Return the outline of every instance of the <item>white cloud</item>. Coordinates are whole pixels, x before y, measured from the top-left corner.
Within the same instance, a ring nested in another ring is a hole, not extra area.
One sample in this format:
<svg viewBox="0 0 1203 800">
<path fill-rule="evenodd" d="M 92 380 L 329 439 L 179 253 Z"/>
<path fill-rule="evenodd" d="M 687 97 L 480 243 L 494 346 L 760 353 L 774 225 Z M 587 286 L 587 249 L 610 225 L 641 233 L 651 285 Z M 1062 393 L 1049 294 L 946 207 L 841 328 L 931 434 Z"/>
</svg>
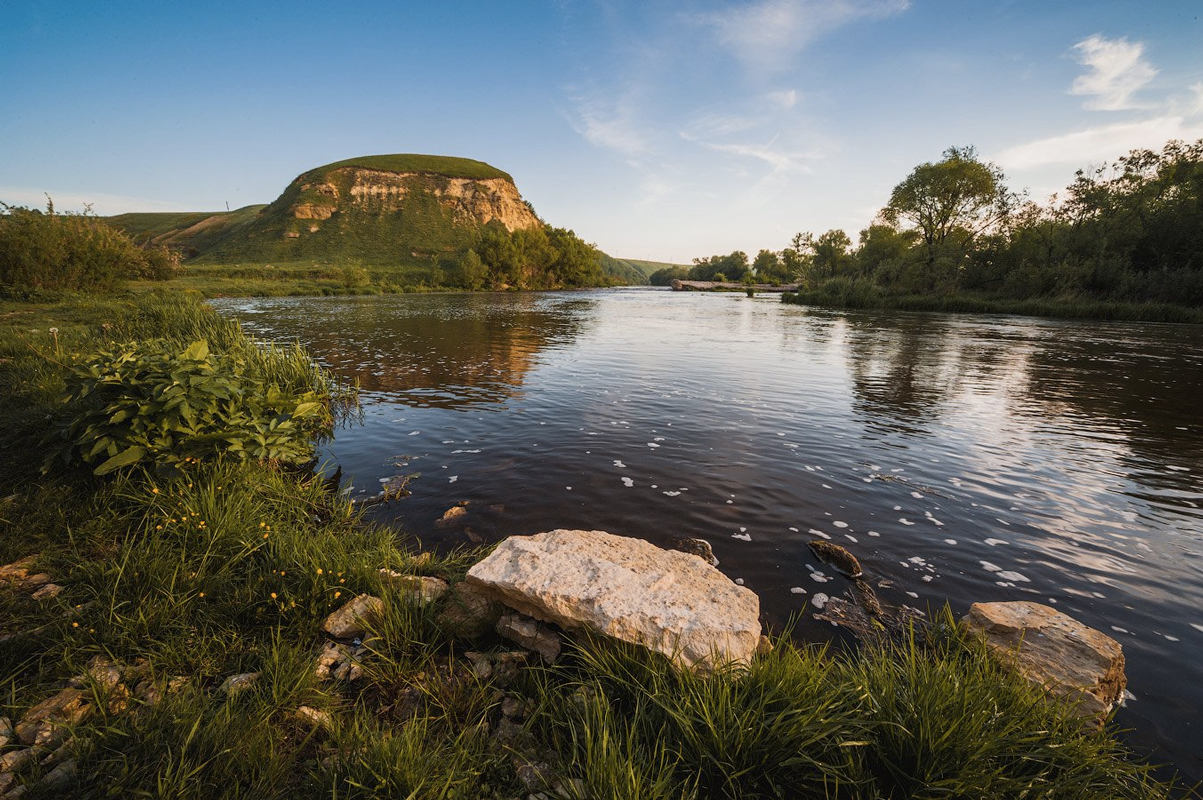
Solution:
<svg viewBox="0 0 1203 800">
<path fill-rule="evenodd" d="M 793 108 L 797 104 L 798 96 L 796 90 L 791 89 L 789 90 L 782 90 L 770 92 L 767 97 L 770 102 L 782 108 L 787 109 Z"/>
<path fill-rule="evenodd" d="M 788 67 L 794 56 L 812 42 L 845 25 L 863 19 L 880 19 L 900 13 L 910 6 L 909 0 L 758 0 L 722 11 L 692 17 L 693 22 L 712 28 L 720 44 L 751 69 L 762 72 L 775 72 Z"/>
<path fill-rule="evenodd" d="M 593 145 L 629 156 L 643 155 L 649 148 L 648 138 L 637 121 L 638 114 L 636 105 L 628 101 L 607 102 L 599 100 L 578 101 L 575 117 L 569 121 L 574 130 Z"/>
<path fill-rule="evenodd" d="M 721 143 L 698 142 L 704 146 L 715 151 L 743 158 L 758 160 L 771 166 L 776 173 L 807 173 L 811 171 L 808 161 L 816 157 L 812 154 L 785 152 L 774 147 L 775 140 L 765 144 Z"/>
<path fill-rule="evenodd" d="M 1133 43 L 1124 38 L 1109 40 L 1099 35 L 1093 35 L 1073 45 L 1079 62 L 1090 70 L 1076 79 L 1070 90 L 1071 94 L 1090 97 L 1084 104 L 1085 108 L 1095 110 L 1124 110 L 1136 107 L 1132 101 L 1132 95 L 1151 81 L 1157 74 L 1157 70 L 1143 59 L 1143 44 L 1139 42 Z"/>
<path fill-rule="evenodd" d="M 1180 116 L 1163 116 L 1139 121 L 1102 126 L 1033 141 L 1007 149 L 993 159 L 1008 170 L 1025 170 L 1051 165 L 1071 165 L 1080 167 L 1110 161 L 1136 148 L 1160 150 L 1169 139 L 1195 140 L 1203 137 L 1203 122 L 1190 122 Z"/>
</svg>

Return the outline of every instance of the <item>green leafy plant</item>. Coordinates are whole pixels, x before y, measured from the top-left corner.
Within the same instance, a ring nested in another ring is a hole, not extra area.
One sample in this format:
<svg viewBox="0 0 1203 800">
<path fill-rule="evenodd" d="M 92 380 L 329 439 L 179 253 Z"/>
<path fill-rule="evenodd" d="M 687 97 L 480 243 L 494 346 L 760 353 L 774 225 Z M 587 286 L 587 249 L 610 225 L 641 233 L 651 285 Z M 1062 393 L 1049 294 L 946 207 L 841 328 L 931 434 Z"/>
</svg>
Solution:
<svg viewBox="0 0 1203 800">
<path fill-rule="evenodd" d="M 328 399 L 315 392 L 289 393 L 258 375 L 253 361 L 235 353 L 213 354 L 205 340 L 194 341 L 182 352 L 163 339 L 128 344 L 87 356 L 71 368 L 63 400 L 76 412 L 61 433 L 68 444 L 60 451 L 66 461 L 78 460 L 93 466 L 96 476 L 141 463 L 167 468 L 187 460 L 200 461 L 225 456 L 241 460 L 301 463 L 312 458 L 312 440 L 328 435 L 333 425 Z"/>
</svg>

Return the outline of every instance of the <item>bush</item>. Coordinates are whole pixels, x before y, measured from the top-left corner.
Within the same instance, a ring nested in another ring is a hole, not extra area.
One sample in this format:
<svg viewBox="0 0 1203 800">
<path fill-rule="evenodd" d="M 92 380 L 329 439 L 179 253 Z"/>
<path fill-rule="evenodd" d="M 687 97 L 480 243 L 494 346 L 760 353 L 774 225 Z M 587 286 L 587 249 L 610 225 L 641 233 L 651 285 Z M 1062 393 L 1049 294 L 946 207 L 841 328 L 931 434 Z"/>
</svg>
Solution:
<svg viewBox="0 0 1203 800">
<path fill-rule="evenodd" d="M 168 467 L 187 460 L 209 460 L 223 454 L 241 460 L 303 463 L 312 457 L 311 439 L 328 434 L 333 424 L 328 401 L 315 392 L 292 394 L 258 376 L 252 362 L 235 354 L 213 354 L 204 340 L 194 342 L 181 352 L 162 339 L 102 351 L 86 357 L 70 370 L 64 401 L 75 408 L 75 413 L 60 435 L 68 442 L 61 452 L 64 460 L 91 464 L 97 476 L 141 462 Z"/>
<path fill-rule="evenodd" d="M 58 214 L 49 202 L 46 212 L 0 203 L 0 285 L 38 290 L 114 289 L 130 278 L 161 280 L 172 277 L 180 271 L 179 255 L 161 248 L 146 250 L 139 247 L 125 234 L 89 214 Z"/>
</svg>

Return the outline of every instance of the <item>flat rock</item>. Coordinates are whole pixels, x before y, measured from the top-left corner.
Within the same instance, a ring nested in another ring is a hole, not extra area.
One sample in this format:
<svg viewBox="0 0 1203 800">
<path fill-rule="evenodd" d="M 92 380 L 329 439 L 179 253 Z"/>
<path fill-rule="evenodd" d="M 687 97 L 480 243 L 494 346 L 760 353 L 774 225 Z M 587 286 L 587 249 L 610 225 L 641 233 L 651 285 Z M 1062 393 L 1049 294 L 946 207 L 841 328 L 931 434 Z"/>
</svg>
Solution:
<svg viewBox="0 0 1203 800">
<path fill-rule="evenodd" d="M 33 566 L 39 556 L 35 554 L 6 565 L 0 566 L 0 583 L 6 583 L 20 585 L 28 577 Z"/>
<path fill-rule="evenodd" d="M 36 601 L 50 600 L 58 596 L 63 591 L 64 587 L 60 585 L 52 583 L 46 583 L 32 593 L 31 598 Z"/>
<path fill-rule="evenodd" d="M 347 602 L 342 608 L 329 615 L 322 628 L 333 637 L 341 639 L 361 638 L 367 633 L 367 626 L 375 620 L 383 608 L 383 601 L 379 598 L 364 593 Z"/>
<path fill-rule="evenodd" d="M 974 603 L 962 623 L 967 629 L 983 637 L 989 649 L 1028 680 L 1041 686 L 1054 696 L 1076 702 L 1078 712 L 1085 717 L 1103 717 L 1121 700 L 1126 683 L 1125 661 L 1121 645 L 1110 637 L 1048 606 L 1029 601 Z"/>
<path fill-rule="evenodd" d="M 248 672 L 229 676 L 222 684 L 219 688 L 219 692 L 228 696 L 233 696 L 255 685 L 258 681 L 260 677 L 260 672 Z"/>
<path fill-rule="evenodd" d="M 534 619 L 518 614 L 510 613 L 500 617 L 496 626 L 496 633 L 540 655 L 546 663 L 550 664 L 556 661 L 562 649 L 562 638 L 548 627 Z"/>
<path fill-rule="evenodd" d="M 470 570 L 466 579 L 518 612 L 571 629 L 587 629 L 663 653 L 682 666 L 709 668 L 725 663 L 749 664 L 761 636 L 758 598 L 752 591 L 739 586 L 699 557 L 662 549 L 646 541 L 595 531 L 556 530 L 527 537 L 510 537 Z"/>
<path fill-rule="evenodd" d="M 33 746 L 53 746 L 65 737 L 68 727 L 77 724 L 93 709 L 85 703 L 85 696 L 83 690 L 68 688 L 38 704 L 25 713 L 15 727 L 16 735 L 23 744 Z"/>
</svg>

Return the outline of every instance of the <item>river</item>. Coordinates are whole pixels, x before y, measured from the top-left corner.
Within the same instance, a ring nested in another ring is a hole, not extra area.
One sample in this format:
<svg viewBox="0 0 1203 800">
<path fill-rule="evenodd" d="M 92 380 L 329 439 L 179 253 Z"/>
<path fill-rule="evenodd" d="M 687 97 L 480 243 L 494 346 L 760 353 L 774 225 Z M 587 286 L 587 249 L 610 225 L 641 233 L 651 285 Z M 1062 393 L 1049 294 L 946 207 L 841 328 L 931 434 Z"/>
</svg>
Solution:
<svg viewBox="0 0 1203 800">
<path fill-rule="evenodd" d="M 627 289 L 584 292 L 230 300 L 213 302 L 260 338 L 302 341 L 326 367 L 362 386 L 363 421 L 341 428 L 322 456 L 341 465 L 356 494 L 374 494 L 390 477 L 411 475 L 408 498 L 372 510 L 373 519 L 398 525 L 432 547 L 454 547 L 557 528 L 601 529 L 666 544 L 675 536 L 698 536 L 710 541 L 725 573 L 758 592 L 768 623 L 779 626 L 801 612 L 794 635 L 819 642 L 840 634 L 811 616 L 816 594 L 840 595 L 848 584 L 812 556 L 805 543 L 819 536 L 845 545 L 858 556 L 883 602 L 926 608 L 948 603 L 959 616 L 975 601 L 1030 600 L 1047 603 L 1116 638 L 1124 646 L 1131 696 L 1117 717 L 1131 745 L 1195 779 L 1203 778 L 1200 716 L 1203 684 L 1203 327 L 986 316 L 831 311 L 780 304 L 778 297 Z M 448 508 L 464 500 L 468 514 L 444 528 L 437 522 Z"/>
</svg>

